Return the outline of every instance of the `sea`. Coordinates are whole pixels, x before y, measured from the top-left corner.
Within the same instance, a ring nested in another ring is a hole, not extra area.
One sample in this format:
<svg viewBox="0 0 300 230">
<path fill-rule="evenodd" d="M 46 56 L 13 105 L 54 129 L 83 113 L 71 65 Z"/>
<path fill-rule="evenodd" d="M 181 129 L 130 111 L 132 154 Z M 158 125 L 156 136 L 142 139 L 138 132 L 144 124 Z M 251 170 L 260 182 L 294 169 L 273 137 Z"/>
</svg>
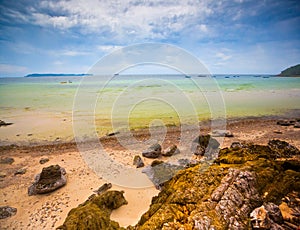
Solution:
<svg viewBox="0 0 300 230">
<path fill-rule="evenodd" d="M 246 75 L 233 75 L 223 74 L 207 76 L 203 75 L 127 75 L 117 74 L 112 76 L 89 76 L 79 77 L 69 76 L 0 78 L 0 119 L 9 122 L 18 123 L 22 122 L 33 123 L 37 119 L 42 120 L 38 125 L 42 131 L 44 126 L 51 126 L 51 118 L 68 122 L 73 126 L 83 127 L 87 124 L 92 124 L 99 135 L 103 135 L 116 130 L 144 128 L 144 127 L 164 125 L 169 126 L 212 119 L 271 116 L 282 116 L 288 113 L 300 114 L 300 78 L 250 74 Z M 16 136 L 29 135 L 30 128 L 26 129 L 26 134 L 15 129 L 12 135 Z M 0 140 L 9 140 L 10 136 L 5 137 L 5 127 L 0 128 Z M 67 129 L 68 137 L 72 136 L 71 129 Z M 21 118 L 27 118 L 24 122 Z M 45 118 L 47 122 L 41 122 Z M 65 134 L 59 134 L 61 138 Z M 47 138 L 44 134 L 43 138 Z"/>
</svg>

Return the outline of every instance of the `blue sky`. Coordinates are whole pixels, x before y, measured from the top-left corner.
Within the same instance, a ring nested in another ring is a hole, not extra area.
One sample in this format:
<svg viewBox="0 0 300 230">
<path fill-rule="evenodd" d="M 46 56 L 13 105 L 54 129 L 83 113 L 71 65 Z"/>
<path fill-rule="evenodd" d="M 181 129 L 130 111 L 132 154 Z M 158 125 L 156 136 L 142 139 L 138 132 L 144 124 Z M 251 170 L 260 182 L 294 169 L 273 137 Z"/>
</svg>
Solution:
<svg viewBox="0 0 300 230">
<path fill-rule="evenodd" d="M 23 76 L 29 73 L 85 73 L 102 57 L 112 51 L 129 45 L 146 42 L 159 42 L 172 44 L 187 50 L 200 59 L 205 66 L 213 73 L 242 73 L 275 74 L 287 67 L 300 63 L 300 0 L 182 0 L 143 0 L 55 0 L 51 1 L 21 0 L 16 1 L 6 0 L 0 0 L 0 77 L 11 76 Z"/>
</svg>

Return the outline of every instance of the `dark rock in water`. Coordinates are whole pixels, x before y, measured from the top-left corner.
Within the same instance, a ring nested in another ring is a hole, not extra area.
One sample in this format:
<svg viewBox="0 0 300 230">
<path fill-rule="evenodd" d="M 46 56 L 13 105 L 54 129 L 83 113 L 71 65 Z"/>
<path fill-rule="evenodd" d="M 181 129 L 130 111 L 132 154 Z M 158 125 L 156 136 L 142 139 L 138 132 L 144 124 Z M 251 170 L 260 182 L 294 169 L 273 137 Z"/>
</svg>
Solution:
<svg viewBox="0 0 300 230">
<path fill-rule="evenodd" d="M 49 158 L 41 158 L 39 162 L 40 164 L 44 164 L 49 161 Z"/>
<path fill-rule="evenodd" d="M 173 145 L 169 147 L 161 154 L 164 156 L 168 157 L 173 155 L 176 154 L 180 153 L 180 151 L 177 147 L 176 145 Z"/>
<path fill-rule="evenodd" d="M 139 155 L 136 155 L 134 158 L 133 162 L 133 166 L 134 164 L 137 168 L 144 167 L 144 163 L 142 159 Z"/>
<path fill-rule="evenodd" d="M 215 130 L 212 132 L 212 136 L 217 137 L 234 137 L 233 133 L 229 132 L 231 131 L 223 130 Z"/>
<path fill-rule="evenodd" d="M 94 191 L 97 195 L 99 195 L 103 193 L 112 188 L 112 184 L 110 183 L 106 183 L 104 184 L 98 188 L 98 189 Z"/>
<path fill-rule="evenodd" d="M 17 209 L 9 206 L 1 206 L 0 209 L 0 219 L 4 219 L 12 216 L 16 214 L 17 213 Z"/>
<path fill-rule="evenodd" d="M 20 168 L 22 169 L 18 169 L 14 174 L 15 175 L 21 174 L 21 175 L 26 173 L 27 169 L 25 168 Z"/>
<path fill-rule="evenodd" d="M 201 135 L 195 139 L 192 144 L 192 152 L 196 155 L 204 156 L 205 154 L 209 156 L 214 154 L 217 152 L 220 145 L 218 141 L 210 136 L 211 135 Z"/>
<path fill-rule="evenodd" d="M 74 208 L 69 212 L 67 217 L 62 226 L 56 228 L 62 230 L 88 229 L 99 230 L 103 229 L 112 230 L 120 230 L 125 228 L 120 227 L 118 223 L 110 219 L 110 217 L 112 210 L 116 209 L 128 203 L 123 196 L 123 192 L 117 191 L 107 191 L 99 195 L 96 195 L 89 200 L 80 205 L 76 208 Z"/>
<path fill-rule="evenodd" d="M 14 124 L 12 123 L 8 123 L 2 120 L 0 120 L 0 127 L 2 126 L 6 126 Z"/>
<path fill-rule="evenodd" d="M 6 158 L 1 158 L 0 163 L 3 164 L 12 164 L 14 161 L 14 159 L 10 157 L 4 157 Z"/>
<path fill-rule="evenodd" d="M 42 172 L 35 177 L 35 181 L 34 182 L 28 189 L 28 195 L 32 195 L 48 193 L 53 191 L 65 185 L 66 183 L 66 179 L 65 175 L 66 173 L 65 169 L 61 167 L 58 165 L 52 165 L 50 166 L 42 169 Z"/>
<path fill-rule="evenodd" d="M 146 150 L 142 152 L 142 154 L 144 157 L 151 158 L 158 158 L 161 154 L 161 145 L 159 144 L 154 144 L 152 145 Z"/>
</svg>

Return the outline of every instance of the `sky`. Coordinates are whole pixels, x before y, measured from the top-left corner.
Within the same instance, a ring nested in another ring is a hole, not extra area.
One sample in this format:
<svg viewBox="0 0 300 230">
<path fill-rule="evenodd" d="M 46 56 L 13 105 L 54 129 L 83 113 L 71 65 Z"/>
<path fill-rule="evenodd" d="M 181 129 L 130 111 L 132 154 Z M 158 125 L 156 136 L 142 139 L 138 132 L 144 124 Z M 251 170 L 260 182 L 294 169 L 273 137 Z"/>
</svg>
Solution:
<svg viewBox="0 0 300 230">
<path fill-rule="evenodd" d="M 300 63 L 300 0 L 294 0 L 127 0 L 20 0 L 16 1 L 8 0 L 0 0 L 0 77 L 11 77 L 22 76 L 32 73 L 85 73 L 104 56 L 115 50 L 130 45 L 151 42 L 171 44 L 186 50 L 199 59 L 211 73 L 268 74 L 276 74 L 286 68 Z"/>
</svg>

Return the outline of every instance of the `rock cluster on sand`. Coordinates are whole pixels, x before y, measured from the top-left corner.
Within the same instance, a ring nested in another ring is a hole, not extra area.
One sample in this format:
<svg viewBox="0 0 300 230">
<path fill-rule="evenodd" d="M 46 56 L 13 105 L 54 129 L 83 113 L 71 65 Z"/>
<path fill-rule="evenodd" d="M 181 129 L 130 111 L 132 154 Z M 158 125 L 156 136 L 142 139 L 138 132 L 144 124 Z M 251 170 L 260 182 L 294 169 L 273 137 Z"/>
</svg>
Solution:
<svg viewBox="0 0 300 230">
<path fill-rule="evenodd" d="M 300 128 L 300 118 L 296 118 L 298 119 L 286 120 L 281 120 L 277 121 L 277 125 L 284 126 L 294 126 L 294 128 Z"/>
<path fill-rule="evenodd" d="M 51 165 L 51 166 L 43 168 L 41 173 L 37 175 L 36 175 L 34 183 L 28 188 L 28 195 L 32 195 L 48 193 L 53 191 L 65 185 L 66 183 L 66 179 L 65 175 L 66 173 L 65 169 L 61 167 L 58 165 Z"/>
<path fill-rule="evenodd" d="M 240 144 L 236 143 L 232 148 L 226 148 L 221 150 L 218 157 L 213 164 L 201 163 L 194 165 L 187 165 L 161 186 L 161 190 L 157 197 L 153 197 L 149 210 L 143 214 L 136 226 L 126 228 L 131 230 L 161 229 L 165 230 L 180 229 L 231 229 L 236 230 L 245 229 L 297 229 L 300 224 L 300 189 L 299 150 L 286 142 L 273 139 L 268 145 Z M 76 212 L 72 209 L 66 220 L 64 226 L 81 226 L 85 228 L 92 226 L 96 229 L 125 229 L 119 227 L 117 223 L 113 222 L 113 228 L 110 224 L 109 215 L 98 210 L 99 205 L 94 205 L 94 201 L 88 201 L 82 206 L 78 207 Z M 210 147 L 207 139 L 199 137 L 196 143 L 206 146 L 213 149 L 219 147 L 215 141 Z M 159 169 L 154 177 L 161 175 L 158 171 L 164 172 L 169 169 L 164 162 L 154 167 Z M 104 221 L 109 228 L 101 228 L 100 221 Z M 73 227 L 61 229 L 77 229 Z M 106 210 L 105 205 L 102 210 Z"/>
</svg>

